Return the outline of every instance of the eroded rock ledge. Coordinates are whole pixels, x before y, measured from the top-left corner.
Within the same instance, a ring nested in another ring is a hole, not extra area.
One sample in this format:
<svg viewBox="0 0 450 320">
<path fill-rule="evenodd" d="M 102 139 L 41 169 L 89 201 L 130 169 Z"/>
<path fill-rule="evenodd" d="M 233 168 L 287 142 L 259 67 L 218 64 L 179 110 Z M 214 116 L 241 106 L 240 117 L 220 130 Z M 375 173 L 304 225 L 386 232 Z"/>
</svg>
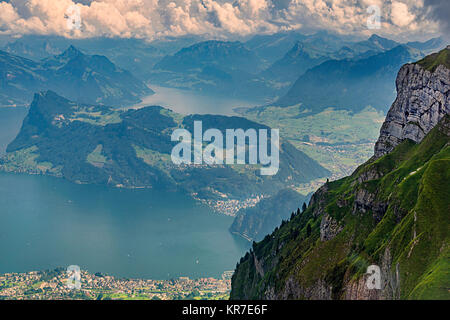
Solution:
<svg viewBox="0 0 450 320">
<path fill-rule="evenodd" d="M 401 68 L 397 77 L 396 84 L 398 95 L 387 114 L 386 119 L 380 131 L 380 136 L 375 146 L 375 153 L 374 157 L 378 158 L 390 152 L 405 139 L 411 139 L 417 143 L 421 141 L 425 136 L 445 115 L 450 113 L 450 70 L 443 65 L 439 65 L 433 73 L 416 64 L 406 64 Z"/>
</svg>

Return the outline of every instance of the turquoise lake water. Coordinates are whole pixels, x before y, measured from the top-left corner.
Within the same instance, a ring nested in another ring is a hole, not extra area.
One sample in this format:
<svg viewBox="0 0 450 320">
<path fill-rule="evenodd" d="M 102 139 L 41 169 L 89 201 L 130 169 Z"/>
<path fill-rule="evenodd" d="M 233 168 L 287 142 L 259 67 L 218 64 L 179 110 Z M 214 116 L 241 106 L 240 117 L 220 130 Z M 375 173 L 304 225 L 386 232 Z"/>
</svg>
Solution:
<svg viewBox="0 0 450 320">
<path fill-rule="evenodd" d="M 209 276 L 217 277 L 224 271 L 234 269 L 236 263 L 249 247 L 249 242 L 230 234 L 228 230 L 233 218 L 212 212 L 209 208 L 199 204 L 182 192 L 164 193 L 154 190 L 125 190 L 93 185 L 77 185 L 64 180 L 51 177 L 0 173 L 0 273 L 39 270 L 63 267 L 74 264 L 91 272 L 100 272 L 122 277 L 137 277 L 157 279 L 168 279 L 179 276 L 188 276 L 193 278 Z M 19 131 L 22 120 L 26 113 L 25 109 L 0 109 L 0 154 L 4 153 L 7 145 Z"/>
</svg>

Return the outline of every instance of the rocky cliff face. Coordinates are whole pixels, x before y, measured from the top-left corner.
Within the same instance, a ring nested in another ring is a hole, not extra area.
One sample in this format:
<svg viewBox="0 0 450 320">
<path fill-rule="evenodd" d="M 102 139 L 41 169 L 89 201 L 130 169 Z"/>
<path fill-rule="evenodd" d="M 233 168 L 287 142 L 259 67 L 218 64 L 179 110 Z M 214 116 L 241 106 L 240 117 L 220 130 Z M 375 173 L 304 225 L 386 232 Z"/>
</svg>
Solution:
<svg viewBox="0 0 450 320">
<path fill-rule="evenodd" d="M 381 129 L 379 138 L 375 146 L 375 158 L 378 158 L 390 152 L 405 139 L 410 139 L 416 142 L 420 142 L 424 137 L 442 118 L 446 114 L 450 113 L 450 70 L 441 63 L 433 72 L 428 70 L 419 64 L 406 64 L 400 70 L 397 77 L 396 83 L 398 95 L 388 112 L 386 119 Z M 450 45 L 442 52 L 450 51 Z"/>
<path fill-rule="evenodd" d="M 260 242 L 254 244 L 250 252 L 239 262 L 232 280 L 231 299 L 450 299 L 448 271 L 450 258 L 450 197 L 450 118 L 448 94 L 450 79 L 447 48 L 414 64 L 402 67 L 397 78 L 398 96 L 388 114 L 375 150 L 375 156 L 356 170 L 351 176 L 324 184 L 312 197 L 307 210 L 293 217 Z M 368 276 L 366 272 L 369 265 L 376 265 L 380 267 L 381 289 L 369 289 L 366 282 Z"/>
</svg>

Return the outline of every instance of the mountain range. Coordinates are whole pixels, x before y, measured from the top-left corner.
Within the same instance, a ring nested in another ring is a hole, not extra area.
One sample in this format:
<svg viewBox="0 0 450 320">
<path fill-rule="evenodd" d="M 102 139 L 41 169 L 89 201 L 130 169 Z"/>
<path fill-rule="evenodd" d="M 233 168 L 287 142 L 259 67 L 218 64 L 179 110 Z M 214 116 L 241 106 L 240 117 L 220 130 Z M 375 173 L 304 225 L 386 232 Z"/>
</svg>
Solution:
<svg viewBox="0 0 450 320">
<path fill-rule="evenodd" d="M 152 74 L 150 76 L 150 81 L 165 86 L 176 87 L 210 93 L 219 93 L 234 96 L 238 95 L 244 96 L 242 93 L 246 91 L 250 94 L 246 97 L 254 97 L 254 91 L 248 87 L 240 87 L 245 83 L 251 80 L 256 73 L 263 70 L 263 60 L 257 56 L 254 52 L 246 48 L 243 43 L 239 42 L 215 41 L 204 41 L 182 49 L 174 54 L 165 57 L 154 66 Z"/>
<path fill-rule="evenodd" d="M 68 46 L 73 44 L 88 55 L 106 55 L 116 66 L 130 71 L 138 78 L 156 85 L 173 87 L 254 100 L 256 104 L 264 104 L 281 99 L 291 89 L 290 95 L 296 88 L 291 88 L 297 79 L 310 69 L 329 60 L 361 60 L 392 49 L 401 44 L 374 34 L 366 40 L 361 40 L 348 36 L 334 34 L 323 31 L 307 35 L 292 31 L 275 33 L 271 35 L 257 35 L 245 41 L 220 41 L 212 40 L 204 41 L 201 37 L 189 36 L 159 40 L 148 42 L 138 39 L 101 38 L 85 39 L 70 39 L 54 36 L 24 36 L 9 42 L 2 49 L 11 54 L 34 60 L 46 59 L 62 53 Z M 425 42 L 410 42 L 405 45 L 424 54 L 442 47 L 444 42 L 438 37 Z M 382 93 L 392 96 L 394 89 L 393 83 Z M 395 70 L 390 76 L 395 79 Z M 297 104 L 302 99 L 294 99 Z M 284 97 L 281 102 L 288 101 Z M 354 91 L 349 86 L 348 91 Z"/>
<path fill-rule="evenodd" d="M 338 60 L 354 58 L 360 59 L 366 57 L 382 52 L 390 50 L 399 45 L 399 43 L 389 39 L 384 38 L 374 34 L 366 40 L 355 42 L 342 41 L 338 49 L 336 49 L 337 45 L 328 47 L 325 46 L 326 42 L 324 38 L 323 41 L 317 41 L 315 37 L 306 37 L 302 40 L 297 41 L 284 57 L 276 61 L 261 74 L 265 77 L 273 80 L 293 82 L 307 70 L 312 68 L 328 60 Z M 427 48 L 431 45 L 436 48 L 443 45 L 436 40 L 435 42 L 429 42 L 428 46 L 420 42 L 416 43 L 418 47 Z"/>
<path fill-rule="evenodd" d="M 330 59 L 328 55 L 315 49 L 306 43 L 299 41 L 285 54 L 283 58 L 279 59 L 268 68 L 261 73 L 261 76 L 268 80 L 284 82 L 290 84 L 293 82 L 302 74 L 307 70 L 325 61 Z"/>
<path fill-rule="evenodd" d="M 294 215 L 253 247 L 239 262 L 232 280 L 231 299 L 449 299 L 448 289 L 450 285 L 448 274 L 450 257 L 449 219 L 450 207 L 449 189 L 450 167 L 450 47 L 414 63 L 404 65 L 400 70 L 396 79 L 398 94 L 388 113 L 375 148 L 374 156 L 355 170 L 352 175 L 339 180 L 326 183 L 313 194 L 306 210 Z M 376 265 L 380 271 L 380 288 L 372 289 L 367 286 L 369 267 Z"/>
<path fill-rule="evenodd" d="M 421 52 L 406 46 L 401 45 L 363 59 L 329 60 L 315 67 L 310 69 L 297 79 L 286 95 L 272 104 L 282 106 L 302 104 L 303 108 L 318 112 L 330 107 L 341 108 L 355 111 L 359 111 L 369 106 L 386 112 L 389 104 L 395 97 L 395 74 L 403 64 L 414 61 L 423 56 Z"/>
<path fill-rule="evenodd" d="M 342 64 L 330 68 L 351 68 L 348 64 L 361 62 L 358 66 L 361 72 L 368 72 L 370 60 L 365 64 L 364 60 L 383 53 L 388 54 L 379 57 L 385 64 L 384 73 L 391 79 L 395 79 L 396 70 L 403 64 L 423 56 L 427 52 L 443 47 L 443 41 L 439 37 L 425 42 L 410 42 L 407 46 L 411 56 L 407 57 L 394 49 L 402 44 L 373 34 L 368 40 L 356 41 L 348 37 L 321 32 L 311 35 L 303 35 L 293 32 L 270 35 L 257 36 L 245 42 L 217 41 L 213 40 L 197 43 L 165 57 L 159 62 L 155 64 L 153 72 L 149 75 L 151 82 L 160 85 L 200 91 L 254 99 L 265 103 L 276 98 L 282 104 L 303 102 L 303 97 L 295 96 L 297 89 L 295 85 L 296 80 L 301 82 L 305 72 L 330 61 L 343 61 Z M 376 89 L 375 96 L 388 95 L 388 99 L 382 102 L 385 106 L 394 93 L 393 81 L 385 81 L 385 85 Z M 358 87 L 353 88 L 353 83 L 359 83 L 359 78 L 349 72 L 345 88 L 332 88 L 337 90 L 360 91 Z M 310 78 L 317 83 L 322 81 L 321 69 L 318 74 L 310 73 Z M 316 103 L 323 107 L 330 102 L 317 99 Z M 399 63 L 395 63 L 391 57 L 398 55 Z M 312 99 L 305 98 L 307 102 L 316 99 Z M 364 89 L 369 90 L 367 84 Z M 386 53 L 394 50 L 391 54 Z"/>
<path fill-rule="evenodd" d="M 151 73 L 153 66 L 165 56 L 173 54 L 179 50 L 202 40 L 200 36 L 167 37 L 149 42 L 143 39 L 129 38 L 109 38 L 104 37 L 84 38 L 68 38 L 52 35 L 36 35 L 23 35 L 19 38 L 15 39 L 10 39 L 1 49 L 11 54 L 19 56 L 36 61 L 51 57 L 62 53 L 71 45 L 90 55 L 104 55 L 120 68 L 130 71 L 132 74 L 145 81 L 149 73 Z"/>
<path fill-rule="evenodd" d="M 44 59 L 38 62 L 0 51 L 0 105 L 29 105 L 34 93 L 41 90 L 53 90 L 74 100 L 81 102 L 103 104 L 127 105 L 139 102 L 141 97 L 154 93 L 150 88 L 127 71 L 117 67 L 105 56 L 95 55 L 87 55 L 71 46 L 61 54 Z"/>
</svg>

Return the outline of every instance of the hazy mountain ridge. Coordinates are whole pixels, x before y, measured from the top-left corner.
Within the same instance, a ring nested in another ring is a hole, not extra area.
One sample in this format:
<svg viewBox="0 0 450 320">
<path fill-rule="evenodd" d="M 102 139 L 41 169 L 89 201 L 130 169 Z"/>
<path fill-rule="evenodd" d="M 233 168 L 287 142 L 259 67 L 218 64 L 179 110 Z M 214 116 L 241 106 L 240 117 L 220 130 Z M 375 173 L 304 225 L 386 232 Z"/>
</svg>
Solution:
<svg viewBox="0 0 450 320">
<path fill-rule="evenodd" d="M 380 110 L 386 111 L 385 108 L 395 96 L 394 88 L 394 82 L 397 70 L 404 63 L 414 61 L 426 54 L 444 47 L 444 42 L 442 38 L 434 38 L 424 42 L 410 42 L 403 44 L 374 34 L 366 40 L 346 43 L 336 51 L 322 51 L 308 45 L 307 40 L 301 41 L 291 50 L 295 53 L 300 45 L 305 51 L 295 57 L 292 53 L 277 62 L 267 70 L 270 76 L 278 80 L 282 79 L 283 70 L 290 70 L 286 73 L 292 77 L 298 72 L 297 77 L 291 80 L 293 84 L 285 94 L 272 104 L 282 106 L 295 105 L 301 103 L 307 108 L 319 111 L 329 107 L 343 108 L 356 111 L 364 108 L 369 104 Z"/>
<path fill-rule="evenodd" d="M 250 83 L 257 73 L 263 70 L 264 61 L 252 51 L 248 49 L 240 42 L 215 41 L 211 40 L 198 43 L 183 49 L 172 55 L 165 57 L 154 66 L 150 79 L 154 83 L 165 86 L 174 87 L 216 94 L 225 94 L 229 96 L 238 96 L 251 98 L 258 94 L 260 87 L 252 88 L 252 83 Z"/>
<path fill-rule="evenodd" d="M 272 35 L 256 36 L 244 43 L 240 42 L 210 40 L 198 43 L 183 49 L 172 55 L 168 55 L 155 65 L 154 70 L 150 76 L 151 81 L 160 85 L 206 92 L 211 92 L 224 95 L 257 99 L 264 104 L 286 94 L 295 81 L 304 73 L 322 63 L 335 60 L 339 61 L 347 59 L 359 61 L 394 49 L 401 44 L 374 34 L 366 40 L 357 41 L 348 37 L 321 32 L 311 35 L 304 35 L 293 32 L 287 32 Z M 425 52 L 437 46 L 442 46 L 442 40 L 438 38 L 425 42 L 412 42 L 410 48 L 411 52 L 419 48 Z M 380 93 L 374 99 L 382 95 L 392 95 L 395 86 L 391 83 L 377 89 Z M 394 79 L 398 67 L 409 60 L 403 60 L 391 70 L 386 72 Z M 419 53 L 413 55 L 411 61 L 417 59 Z M 287 96 L 296 91 L 293 86 Z M 351 91 L 353 83 L 349 83 L 348 91 Z M 287 102 L 296 102 L 301 99 L 296 98 Z M 279 101 L 285 104 L 286 97 Z M 318 104 L 324 103 L 319 99 Z"/>
<path fill-rule="evenodd" d="M 127 105 L 139 102 L 140 97 L 154 93 L 150 88 L 127 71 L 118 68 L 104 56 L 94 55 L 86 55 L 71 45 L 66 51 L 59 55 L 37 62 L 0 51 L 0 72 L 2 83 L 0 94 L 2 105 L 27 105 L 31 100 L 35 91 L 51 89 L 76 101 L 89 103 L 104 104 Z"/>
<path fill-rule="evenodd" d="M 284 33 L 278 33 L 270 35 L 255 35 L 250 39 L 245 42 L 245 46 L 256 53 L 259 56 L 265 60 L 268 65 L 269 65 L 282 58 L 284 54 L 290 50 L 298 41 L 303 40 L 308 36 L 295 32 L 286 32 Z"/>
<path fill-rule="evenodd" d="M 225 70 L 239 70 L 247 72 L 254 72 L 259 69 L 261 63 L 253 52 L 248 49 L 240 42 L 210 41 L 204 41 L 180 50 L 172 56 L 167 56 L 155 65 L 154 69 L 158 69 L 179 72 L 183 72 L 214 65 L 218 68 L 222 68 Z"/>
<path fill-rule="evenodd" d="M 202 40 L 200 36 L 187 36 L 175 38 L 169 37 L 149 42 L 143 39 L 127 38 L 106 38 L 98 37 L 92 38 L 70 39 L 59 36 L 31 35 L 23 35 L 21 38 L 10 41 L 1 49 L 7 52 L 36 61 L 51 57 L 62 53 L 71 45 L 90 55 L 104 55 L 119 67 L 128 70 L 138 77 L 143 80 L 148 80 L 148 74 L 151 73 L 153 66 L 165 56 L 172 54 L 185 47 L 193 44 Z"/>
<path fill-rule="evenodd" d="M 361 59 L 366 58 L 381 52 L 389 50 L 400 44 L 390 39 L 383 38 L 374 34 L 367 40 L 356 42 L 342 42 L 342 46 L 337 50 L 332 46 L 327 48 L 325 38 L 322 44 L 317 41 L 313 41 L 314 37 L 306 38 L 295 43 L 295 45 L 286 53 L 284 57 L 278 60 L 260 74 L 262 76 L 271 80 L 282 81 L 292 83 L 306 71 L 328 60 Z"/>
<path fill-rule="evenodd" d="M 290 83 L 294 81 L 307 70 L 329 59 L 330 57 L 299 41 L 286 53 L 284 57 L 277 61 L 267 69 L 261 73 L 262 77 L 274 80 Z"/>
<path fill-rule="evenodd" d="M 3 49 L 8 52 L 35 60 L 59 54 L 72 43 L 88 54 L 101 54 L 106 56 L 117 65 L 128 70 L 141 79 L 159 85 L 255 100 L 259 104 L 266 104 L 283 96 L 302 73 L 327 60 L 356 59 L 360 60 L 390 49 L 400 43 L 375 35 L 360 41 L 354 37 L 332 34 L 324 31 L 307 35 L 296 32 L 282 32 L 271 35 L 258 35 L 244 41 L 228 41 L 206 40 L 201 37 L 188 36 L 148 42 L 138 39 L 99 38 L 87 39 L 67 39 L 55 36 L 41 36 L 33 38 L 28 36 L 9 42 Z M 410 47 L 426 52 L 442 45 L 442 39 L 438 38 L 423 42 L 409 42 Z"/>
<path fill-rule="evenodd" d="M 351 176 L 325 184 L 313 195 L 306 211 L 295 216 L 257 244 L 239 262 L 232 280 L 231 299 L 448 299 L 449 278 L 448 273 L 450 252 L 449 247 L 450 239 L 448 234 L 450 206 L 448 181 L 450 170 L 450 117 L 448 109 L 441 108 L 438 118 L 434 109 L 421 104 L 419 113 L 428 114 L 422 118 L 440 121 L 427 134 L 414 141 L 405 136 L 393 150 L 389 150 L 378 158 L 374 157 L 357 169 Z M 414 67 L 405 66 L 399 74 L 399 81 L 413 85 L 405 79 L 414 79 L 420 83 L 427 84 L 429 75 L 418 66 Z M 365 269 L 373 263 L 381 268 L 381 290 L 369 290 L 366 286 Z M 442 94 L 446 94 L 446 106 L 449 102 L 448 88 L 438 83 L 449 83 L 448 73 L 438 72 L 443 66 L 436 69 L 437 76 L 433 81 Z M 429 95 L 429 91 L 426 86 L 417 89 L 414 96 Z M 403 118 L 408 117 L 407 112 L 416 106 L 410 104 L 408 108 L 402 108 Z M 399 95 L 413 92 L 411 86 L 409 91 L 400 90 Z M 410 70 L 414 74 L 409 75 L 403 70 Z M 397 109 L 396 101 L 391 110 Z M 389 131 L 381 130 L 382 135 Z M 397 134 L 395 129 L 390 134 Z"/>
<path fill-rule="evenodd" d="M 31 60 L 12 55 L 0 50 L 0 105 L 12 105 L 17 104 L 26 105 L 29 99 L 31 99 L 30 90 L 37 90 L 39 86 L 39 82 L 45 80 L 38 74 L 43 71 L 39 64 Z"/>
<path fill-rule="evenodd" d="M 414 61 L 423 56 L 419 51 L 400 45 L 390 50 L 359 60 L 348 59 L 340 60 L 329 60 L 309 70 L 303 75 L 299 77 L 285 96 L 272 104 L 282 106 L 302 104 L 305 109 L 311 109 L 314 113 L 330 107 L 335 107 L 358 111 L 369 105 L 385 112 L 386 108 L 395 97 L 394 86 L 396 73 L 403 64 Z"/>
<path fill-rule="evenodd" d="M 240 42 L 210 40 L 198 43 L 183 49 L 174 54 L 164 58 L 154 66 L 155 71 L 151 76 L 152 81 L 161 85 L 201 91 L 255 99 L 265 101 L 284 92 L 298 76 L 297 72 L 302 72 L 311 62 L 311 67 L 317 57 L 322 57 L 320 61 L 329 57 L 329 53 L 339 48 L 344 43 L 340 36 L 330 35 L 325 32 L 307 36 L 294 32 L 287 32 L 278 34 L 262 36 L 256 36 L 244 43 Z M 296 50 L 298 54 L 303 52 L 295 49 L 299 42 L 309 50 L 300 57 L 295 57 Z M 277 57 L 286 53 L 285 60 L 277 61 Z M 305 56 L 305 62 L 301 58 Z"/>
</svg>

